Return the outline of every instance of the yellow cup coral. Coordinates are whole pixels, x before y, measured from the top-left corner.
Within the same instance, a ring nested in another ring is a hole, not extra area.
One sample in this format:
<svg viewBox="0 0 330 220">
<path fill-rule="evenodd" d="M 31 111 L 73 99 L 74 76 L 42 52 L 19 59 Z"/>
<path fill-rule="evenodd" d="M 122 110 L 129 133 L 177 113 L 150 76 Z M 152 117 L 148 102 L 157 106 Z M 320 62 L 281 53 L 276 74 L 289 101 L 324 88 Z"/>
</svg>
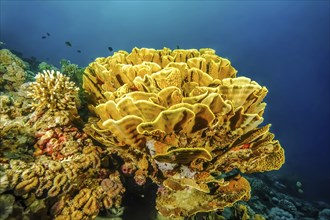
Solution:
<svg viewBox="0 0 330 220">
<path fill-rule="evenodd" d="M 38 110 L 65 110 L 72 109 L 76 108 L 78 97 L 77 98 L 79 88 L 75 86 L 74 82 L 70 82 L 69 77 L 67 77 L 58 71 L 50 70 L 44 70 L 43 73 L 38 73 L 35 77 L 36 81 L 30 84 L 29 89 L 28 96 L 32 98 L 36 102 L 32 105 Z"/>
<path fill-rule="evenodd" d="M 216 55 L 213 49 L 171 50 L 167 48 L 160 50 L 141 48 L 134 48 L 131 53 L 120 51 L 109 57 L 97 59 L 86 68 L 83 87 L 90 94 L 92 109 L 98 117 L 92 117 L 85 129 L 91 136 L 121 156 L 128 165 L 135 167 L 135 180 L 142 185 L 148 177 L 162 186 L 158 193 L 157 208 L 163 216 L 189 216 L 199 212 L 205 212 L 229 206 L 240 200 L 249 198 L 250 186 L 243 176 L 227 174 L 236 169 L 250 173 L 278 169 L 284 162 L 284 152 L 279 143 L 269 131 L 270 125 L 258 128 L 263 121 L 263 114 L 266 104 L 261 102 L 269 90 L 246 77 L 236 77 L 236 71 L 227 60 Z"/>
</svg>

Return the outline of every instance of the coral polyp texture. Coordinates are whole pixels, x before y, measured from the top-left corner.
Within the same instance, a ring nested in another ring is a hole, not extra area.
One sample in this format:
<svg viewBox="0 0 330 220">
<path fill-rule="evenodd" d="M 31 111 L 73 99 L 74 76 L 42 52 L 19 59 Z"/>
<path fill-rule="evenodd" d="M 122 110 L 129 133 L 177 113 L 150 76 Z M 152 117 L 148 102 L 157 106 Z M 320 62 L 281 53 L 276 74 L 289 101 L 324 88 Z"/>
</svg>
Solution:
<svg viewBox="0 0 330 220">
<path fill-rule="evenodd" d="M 75 86 L 74 82 L 70 81 L 68 76 L 67 77 L 58 71 L 50 70 L 44 70 L 43 73 L 38 73 L 35 77 L 35 82 L 31 83 L 28 94 L 29 97 L 33 98 L 34 102 L 34 107 L 39 111 L 48 109 L 53 111 L 58 110 L 63 110 L 74 109 L 78 100 L 78 92 L 79 88 Z"/>
<path fill-rule="evenodd" d="M 1 161 L 0 193 L 12 191 L 15 196 L 25 198 L 25 205 L 30 209 L 34 206 L 44 209 L 52 216 L 52 219 L 94 219 L 102 209 L 119 208 L 121 203 L 121 196 L 125 190 L 122 185 L 117 171 L 112 171 L 102 166 L 101 161 L 105 159 L 109 160 L 107 152 L 94 145 L 87 135 L 78 131 L 76 127 L 67 127 L 63 129 L 58 127 L 42 132 L 36 133 L 37 141 L 36 145 L 35 160 L 28 162 L 19 159 L 5 160 Z M 32 210 L 28 210 L 29 215 L 34 212 L 38 213 L 38 210 Z M 29 203 L 29 201 L 36 204 L 34 205 Z M 44 204 L 45 205 L 37 205 L 36 203 Z"/>
<path fill-rule="evenodd" d="M 27 74 L 26 73 L 24 69 L 27 69 L 27 65 L 19 58 L 7 49 L 1 49 L 0 52 L 0 91 L 16 91 L 19 89 L 20 85 L 24 83 Z"/>
<path fill-rule="evenodd" d="M 246 77 L 236 77 L 237 71 L 231 65 L 230 61 L 216 55 L 213 49 L 171 50 L 167 48 L 160 50 L 144 48 L 134 48 L 131 53 L 124 51 L 115 52 L 113 56 L 105 58 L 98 58 L 86 68 L 83 87 L 90 95 L 90 108 L 97 117 L 91 117 L 84 130 L 96 140 L 108 147 L 109 151 L 117 154 L 125 160 L 121 171 L 132 173 L 137 184 L 143 185 L 148 178 L 160 185 L 156 201 L 157 209 L 161 215 L 168 217 L 190 216 L 200 212 L 220 210 L 241 200 L 248 200 L 250 196 L 250 184 L 240 173 L 251 173 L 279 169 L 284 162 L 284 150 L 269 131 L 270 125 L 259 126 L 263 121 L 263 115 L 266 104 L 262 101 L 269 90 Z"/>
</svg>

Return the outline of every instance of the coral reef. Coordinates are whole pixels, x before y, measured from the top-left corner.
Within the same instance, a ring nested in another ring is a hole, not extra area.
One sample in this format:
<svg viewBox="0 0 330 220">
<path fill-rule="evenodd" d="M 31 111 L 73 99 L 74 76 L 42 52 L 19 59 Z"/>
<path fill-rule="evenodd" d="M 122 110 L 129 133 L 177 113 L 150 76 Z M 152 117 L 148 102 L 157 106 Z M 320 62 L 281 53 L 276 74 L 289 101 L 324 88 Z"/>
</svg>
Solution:
<svg viewBox="0 0 330 220">
<path fill-rule="evenodd" d="M 68 76 L 69 78 L 75 82 L 80 86 L 82 83 L 82 78 L 84 69 L 78 67 L 78 65 L 72 63 L 68 60 L 63 59 L 60 61 L 61 67 L 61 72 Z"/>
<path fill-rule="evenodd" d="M 65 110 L 77 108 L 76 107 L 78 100 L 77 96 L 79 88 L 65 76 L 61 73 L 53 70 L 49 71 L 44 70 L 43 73 L 38 73 L 35 78 L 37 82 L 32 82 L 29 89 L 28 96 L 32 98 L 35 101 L 34 106 L 37 111 L 42 111 L 46 109 L 54 110 Z"/>
<path fill-rule="evenodd" d="M 301 220 L 324 219 L 329 219 L 330 204 L 319 201 L 306 201 L 298 191 L 297 193 L 297 188 L 290 189 L 291 186 L 296 188 L 296 180 L 290 183 L 286 181 L 291 178 L 286 175 L 280 176 L 277 174 L 270 172 L 265 173 L 257 173 L 246 175 L 246 179 L 250 182 L 252 191 L 251 192 L 251 199 L 247 201 L 243 201 L 237 202 L 233 207 L 226 207 L 223 211 L 203 213 L 198 213 L 188 218 L 176 218 L 179 219 L 188 219 L 195 220 L 200 219 L 225 220 L 232 220 L 253 219 L 257 220 L 266 219 L 297 219 Z M 158 217 L 158 220 L 172 219 L 170 218 Z"/>
<path fill-rule="evenodd" d="M 24 83 L 27 74 L 26 74 L 25 70 L 27 66 L 24 62 L 15 55 L 8 50 L 6 49 L 1 49 L 0 52 L 0 91 L 16 91 L 19 89 L 20 85 Z"/>
<path fill-rule="evenodd" d="M 258 127 L 263 121 L 262 117 L 266 104 L 262 102 L 268 89 L 245 77 L 236 77 L 236 70 L 231 66 L 229 61 L 216 55 L 213 49 L 170 50 L 166 47 L 162 50 L 134 48 L 131 53 L 120 51 L 109 57 L 97 59 L 86 68 L 83 87 L 90 94 L 90 108 L 98 117 L 91 117 L 84 130 L 96 140 L 108 147 L 111 152 L 115 152 L 124 159 L 124 170 L 134 174 L 137 185 L 143 185 L 149 177 L 156 183 L 161 185 L 156 200 L 158 211 L 165 216 L 190 216 L 196 213 L 223 209 L 224 207 L 233 205 L 237 201 L 249 199 L 250 185 L 239 173 L 231 172 L 235 170 L 244 173 L 260 172 L 279 169 L 284 162 L 284 152 L 279 143 L 269 131 L 270 125 Z M 183 199 L 188 202 L 182 203 Z"/>
<path fill-rule="evenodd" d="M 38 72 L 48 71 L 52 70 L 57 71 L 59 71 L 58 68 L 51 64 L 49 64 L 45 62 L 42 62 L 38 64 Z"/>
<path fill-rule="evenodd" d="M 15 200 L 14 196 L 9 194 L 1 194 L 0 197 L 0 201 L 1 207 L 0 205 L 0 210 L 1 216 L 0 214 L 1 219 L 7 219 L 9 215 L 11 215 L 13 211 L 13 208 Z M 2 180 L 0 180 L 0 183 L 2 183 Z M 1 189 L 0 191 L 1 193 Z"/>
<path fill-rule="evenodd" d="M 33 145 L 34 139 L 34 135 L 30 132 L 30 128 L 26 126 L 27 121 L 29 120 L 28 116 L 32 111 L 31 107 L 30 109 L 31 100 L 25 97 L 25 93 L 26 84 L 22 84 L 18 90 L 19 91 L 11 91 L 1 94 L 0 95 L 0 157 L 4 156 L 4 157 L 12 159 L 15 158 L 20 158 L 24 157 L 31 150 L 24 146 Z"/>
<path fill-rule="evenodd" d="M 81 85 L 81 68 L 65 60 L 61 62 L 61 72 L 47 69 L 52 66 L 44 63 L 45 70 L 36 76 L 36 82 L 22 84 L 29 70 L 24 62 L 6 50 L 1 50 L 0 75 L 5 77 L 0 80 L 0 142 L 0 219 L 159 219 L 229 219 L 329 219 L 330 205 L 322 202 L 309 203 L 303 200 L 303 184 L 296 180 L 290 185 L 270 173 L 259 172 L 279 169 L 284 162 L 284 151 L 270 130 L 270 125 L 261 125 L 266 104 L 262 101 L 268 92 L 266 88 L 246 77 L 236 77 L 237 72 L 227 60 L 216 55 L 213 49 L 182 50 L 134 48 L 131 53 L 119 51 L 106 58 L 98 58 L 87 67 L 84 74 L 84 91 L 76 89 Z M 87 109 L 78 108 L 83 95 L 77 92 L 88 92 L 88 99 L 81 102 L 90 104 Z M 26 73 L 15 76 L 7 71 L 14 67 Z M 89 109 L 88 124 L 79 117 L 87 113 Z"/>
<path fill-rule="evenodd" d="M 235 204 L 235 206 L 233 208 L 233 216 L 232 218 L 236 219 L 247 220 L 251 219 L 258 220 L 265 220 L 265 219 L 262 215 L 258 214 L 255 214 L 253 210 L 249 207 L 243 204 Z"/>
<path fill-rule="evenodd" d="M 292 181 L 292 183 L 287 182 L 288 176 L 281 176 L 270 173 L 257 173 L 246 176 L 251 185 L 252 190 L 251 193 L 251 199 L 244 203 L 256 213 L 260 213 L 269 219 L 284 219 L 285 216 L 288 219 L 318 219 L 321 217 L 318 217 L 324 209 L 330 208 L 330 205 L 323 202 L 311 202 L 304 200 L 303 195 L 296 190 L 299 189 L 296 185 L 296 181 Z"/>
<path fill-rule="evenodd" d="M 1 149 L 0 153 L 0 157 L 4 156 L 11 159 L 19 157 L 24 157 L 24 154 L 28 153 L 29 149 L 24 146 L 33 145 L 34 141 L 33 133 L 31 135 L 30 129 L 26 126 L 27 118 L 25 117 L 18 117 L 12 120 L 7 120 L 1 119 L 0 126 L 0 149 Z"/>
<path fill-rule="evenodd" d="M 90 219 L 95 217 L 101 208 L 110 209 L 112 206 L 119 207 L 121 202 L 121 195 L 124 191 L 117 172 L 111 172 L 101 167 L 101 161 L 104 154 L 100 148 L 93 146 L 90 139 L 76 141 L 76 146 L 65 146 L 61 151 L 64 155 L 59 159 L 54 159 L 45 155 L 39 156 L 32 162 L 28 163 L 21 160 L 11 160 L 3 164 L 2 191 L 14 190 L 14 195 L 23 197 L 27 199 L 33 197 L 33 200 L 38 201 L 46 199 L 48 206 L 51 206 L 51 215 L 56 219 L 61 219 L 76 218 L 73 216 L 80 216 L 79 219 Z"/>
<path fill-rule="evenodd" d="M 327 209 L 323 209 L 321 212 L 320 211 L 318 216 L 319 220 L 323 220 L 330 219 L 330 209 L 329 208 Z"/>
<path fill-rule="evenodd" d="M 27 66 L 27 64 L 9 50 L 7 49 L 1 49 L 0 52 L 0 61 L 1 65 L 5 66 L 9 66 L 14 64 L 18 66 L 23 69 L 25 69 Z"/>
<path fill-rule="evenodd" d="M 109 161 L 111 156 L 108 152 L 93 144 L 92 140 L 84 133 L 74 126 L 73 121 L 78 117 L 69 110 L 49 109 L 45 111 L 35 111 L 26 116 L 18 117 L 5 123 L 1 132 L 1 146 L 3 155 L 0 155 L 1 188 L 0 193 L 6 195 L 11 192 L 16 197 L 15 205 L 22 203 L 27 207 L 22 215 L 32 217 L 37 215 L 55 219 L 76 219 L 77 215 L 81 219 L 93 219 L 103 209 L 109 209 L 115 207 L 119 208 L 121 203 L 121 195 L 125 191 L 119 178 L 119 173 L 109 168 Z M 26 149 L 27 156 L 17 155 L 9 143 L 19 144 L 18 149 Z M 18 211 L 11 213 L 7 215 L 20 219 L 17 213 L 23 213 L 22 207 L 18 207 Z M 12 210 L 10 203 L 2 204 L 5 210 Z M 11 139 L 11 135 L 16 134 L 19 139 Z M 82 201 L 78 195 L 82 195 L 86 200 Z M 34 154 L 30 146 L 34 144 Z M 30 137 L 29 142 L 24 139 Z M 85 194 L 86 190 L 90 193 Z"/>
<path fill-rule="evenodd" d="M 120 209 L 122 195 L 125 191 L 119 177 L 119 173 L 110 166 L 113 157 L 109 152 L 94 144 L 92 140 L 75 124 L 80 121 L 77 111 L 78 98 L 76 97 L 78 88 L 66 77 L 59 72 L 49 71 L 36 75 L 36 82 L 21 85 L 21 90 L 14 93 L 8 92 L 0 96 L 1 106 L 1 125 L 0 184 L 0 199 L 7 199 L 5 203 L 1 202 L 0 207 L 8 219 L 34 219 L 41 215 L 43 219 L 94 219 L 101 210 Z M 23 104 L 25 99 L 29 100 L 28 104 Z M 26 107 L 28 105 L 33 105 L 33 109 Z M 16 110 L 23 107 L 24 111 Z"/>
<path fill-rule="evenodd" d="M 6 194 L 12 192 L 16 200 L 23 202 L 29 211 L 24 210 L 26 216 L 41 215 L 48 216 L 54 219 L 91 219 L 96 217 L 100 210 L 106 210 L 115 207 L 120 208 L 121 200 L 121 196 L 125 190 L 122 185 L 119 177 L 119 173 L 114 170 L 109 169 L 109 161 L 111 161 L 111 155 L 106 151 L 94 145 L 91 139 L 89 139 L 85 133 L 80 132 L 78 128 L 72 126 L 72 122 L 67 119 L 61 124 L 61 119 L 63 112 L 56 117 L 51 114 L 46 114 L 53 111 L 49 111 L 42 116 L 36 119 L 30 119 L 25 125 L 31 124 L 30 129 L 22 130 L 23 133 L 29 134 L 34 132 L 36 138 L 34 147 L 36 152 L 28 158 L 21 157 L 12 159 L 7 154 L 0 158 L 1 166 L 1 187 L 0 193 Z M 3 203 L 5 210 L 10 210 L 10 206 Z M 39 122 L 45 120 L 50 124 Z M 11 215 L 11 218 L 15 216 L 18 212 Z M 58 123 L 51 123 L 54 119 Z M 44 118 L 51 118 L 47 120 Z"/>
<path fill-rule="evenodd" d="M 276 220 L 283 220 L 281 219 L 290 220 L 294 220 L 293 216 L 289 213 L 285 211 L 284 210 L 277 207 L 275 207 L 271 209 L 269 214 L 268 217 L 268 218 Z"/>
</svg>

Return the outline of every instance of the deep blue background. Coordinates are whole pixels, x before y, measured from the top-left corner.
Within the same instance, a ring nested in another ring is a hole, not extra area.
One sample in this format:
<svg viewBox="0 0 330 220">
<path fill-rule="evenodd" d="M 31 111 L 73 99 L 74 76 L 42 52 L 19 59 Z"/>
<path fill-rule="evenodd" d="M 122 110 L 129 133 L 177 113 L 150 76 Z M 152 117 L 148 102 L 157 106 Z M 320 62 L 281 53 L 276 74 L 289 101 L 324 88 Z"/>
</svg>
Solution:
<svg viewBox="0 0 330 220">
<path fill-rule="evenodd" d="M 117 50 L 121 49 L 130 51 L 133 47 L 174 48 L 178 45 L 182 48 L 197 48 L 210 47 L 216 49 L 218 55 L 229 58 L 240 75 L 247 76 L 270 89 L 266 100 L 268 104 L 265 114 L 265 122 L 271 122 L 273 131 L 286 151 L 286 163 L 278 173 L 302 182 L 306 197 L 310 199 L 330 201 L 330 145 L 329 76 L 329 1 L 175 1 L 147 1 L 143 2 L 131 1 L 43 1 L 5 1 L 1 0 L 1 24 L 0 41 L 5 42 L 7 48 L 23 52 L 26 57 L 34 56 L 41 60 L 58 65 L 60 59 L 65 58 L 85 67 L 95 57 L 112 55 L 106 47 L 110 46 Z M 52 35 L 46 39 L 40 39 L 47 31 Z M 64 41 L 70 41 L 74 47 L 66 47 Z M 78 48 L 82 54 L 77 53 Z"/>
</svg>

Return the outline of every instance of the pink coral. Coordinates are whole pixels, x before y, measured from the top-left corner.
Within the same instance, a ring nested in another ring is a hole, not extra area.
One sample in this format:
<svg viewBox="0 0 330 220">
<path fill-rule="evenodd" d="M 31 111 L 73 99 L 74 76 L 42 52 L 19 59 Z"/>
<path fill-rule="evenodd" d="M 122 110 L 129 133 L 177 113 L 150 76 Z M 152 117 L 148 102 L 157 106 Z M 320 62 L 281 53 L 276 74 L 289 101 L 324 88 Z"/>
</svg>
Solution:
<svg viewBox="0 0 330 220">
<path fill-rule="evenodd" d="M 34 154 L 36 156 L 45 154 L 52 157 L 55 160 L 60 160 L 73 154 L 78 150 L 75 146 L 76 146 L 78 141 L 78 143 L 82 143 L 88 136 L 84 133 L 79 132 L 77 128 L 72 126 L 70 127 L 57 127 L 49 129 L 50 130 L 36 132 L 35 136 L 37 137 L 37 141 L 34 146 L 36 150 Z"/>
</svg>

